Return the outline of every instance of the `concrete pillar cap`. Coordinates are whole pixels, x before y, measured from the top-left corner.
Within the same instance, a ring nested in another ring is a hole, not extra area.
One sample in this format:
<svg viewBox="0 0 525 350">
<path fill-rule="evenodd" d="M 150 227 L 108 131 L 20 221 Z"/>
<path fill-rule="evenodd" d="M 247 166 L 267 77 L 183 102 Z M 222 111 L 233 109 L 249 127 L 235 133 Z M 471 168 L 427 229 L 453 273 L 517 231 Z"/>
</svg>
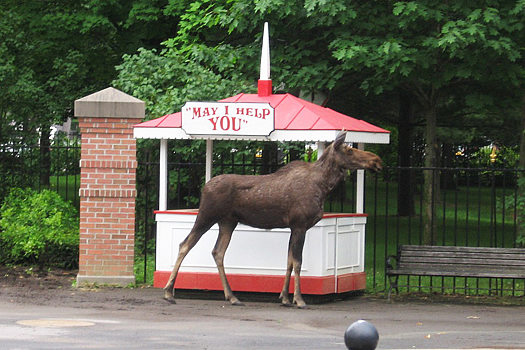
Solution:
<svg viewBox="0 0 525 350">
<path fill-rule="evenodd" d="M 142 119 L 145 115 L 145 102 L 112 87 L 110 87 L 100 91 L 76 100 L 75 99 L 74 112 L 75 117 L 118 117 L 137 118 Z"/>
</svg>

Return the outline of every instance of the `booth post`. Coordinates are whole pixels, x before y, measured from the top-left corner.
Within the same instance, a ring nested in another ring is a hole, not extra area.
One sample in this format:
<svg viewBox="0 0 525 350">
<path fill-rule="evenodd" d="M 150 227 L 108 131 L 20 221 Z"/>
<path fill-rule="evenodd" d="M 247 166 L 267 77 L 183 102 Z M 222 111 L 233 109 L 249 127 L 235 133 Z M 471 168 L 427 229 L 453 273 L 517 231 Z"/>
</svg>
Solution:
<svg viewBox="0 0 525 350">
<path fill-rule="evenodd" d="M 143 118 L 145 113 L 144 102 L 113 88 L 108 88 L 75 101 L 75 116 L 78 117 L 81 134 L 81 177 L 79 194 L 80 198 L 80 225 L 79 270 L 77 278 L 77 287 L 84 283 L 92 283 L 125 285 L 136 282 L 133 271 L 134 259 L 135 213 L 136 181 L 136 141 L 133 137 L 133 125 Z"/>
</svg>

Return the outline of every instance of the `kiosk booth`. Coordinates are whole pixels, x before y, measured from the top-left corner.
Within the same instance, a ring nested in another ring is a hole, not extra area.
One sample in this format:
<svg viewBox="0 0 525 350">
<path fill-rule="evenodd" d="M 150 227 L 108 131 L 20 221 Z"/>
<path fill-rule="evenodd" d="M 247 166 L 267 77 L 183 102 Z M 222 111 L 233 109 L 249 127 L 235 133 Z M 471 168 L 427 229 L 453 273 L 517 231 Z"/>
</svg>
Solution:
<svg viewBox="0 0 525 350">
<path fill-rule="evenodd" d="M 268 27 L 265 23 L 258 94 L 239 94 L 217 102 L 187 102 L 180 112 L 166 115 L 134 126 L 134 138 L 160 139 L 159 209 L 155 212 L 157 226 L 155 287 L 164 287 L 168 279 L 177 257 L 179 244 L 189 234 L 199 210 L 171 210 L 167 208 L 168 150 L 167 139 L 207 139 L 206 170 L 206 182 L 211 178 L 213 146 L 213 140 L 253 140 L 318 142 L 318 157 L 322 154 L 326 142 L 332 142 L 341 130 L 347 131 L 346 142 L 358 143 L 358 148 L 363 149 L 365 143 L 389 143 L 389 131 L 288 94 L 273 94 L 270 75 Z M 364 192 L 364 170 L 357 170 L 356 213 L 325 213 L 322 220 L 307 232 L 303 253 L 301 284 L 303 293 L 317 295 L 339 293 L 364 289 L 366 284 L 364 264 L 366 216 L 363 212 Z M 235 230 L 224 260 L 226 273 L 233 291 L 262 292 L 277 293 L 281 291 L 286 268 L 289 234 L 289 229 L 262 230 L 239 224 Z M 201 239 L 185 258 L 178 275 L 174 288 L 183 289 L 222 290 L 222 285 L 211 253 L 218 235 L 218 226 L 214 225 Z"/>
</svg>

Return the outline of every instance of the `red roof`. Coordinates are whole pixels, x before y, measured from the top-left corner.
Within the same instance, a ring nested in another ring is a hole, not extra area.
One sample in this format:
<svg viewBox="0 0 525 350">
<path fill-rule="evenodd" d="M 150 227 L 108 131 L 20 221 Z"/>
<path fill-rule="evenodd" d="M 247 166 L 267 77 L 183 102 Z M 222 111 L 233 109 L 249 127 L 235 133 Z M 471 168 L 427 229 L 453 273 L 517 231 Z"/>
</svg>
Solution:
<svg viewBox="0 0 525 350">
<path fill-rule="evenodd" d="M 353 118 L 332 110 L 298 98 L 290 94 L 273 94 L 269 96 L 260 96 L 257 94 L 247 94 L 242 93 L 222 100 L 219 102 L 268 102 L 275 110 L 275 130 L 342 130 L 363 132 L 384 133 L 389 133 L 389 131 L 373 125 L 365 121 Z M 177 112 L 149 121 L 134 126 L 136 127 L 181 128 L 181 112 Z"/>
</svg>

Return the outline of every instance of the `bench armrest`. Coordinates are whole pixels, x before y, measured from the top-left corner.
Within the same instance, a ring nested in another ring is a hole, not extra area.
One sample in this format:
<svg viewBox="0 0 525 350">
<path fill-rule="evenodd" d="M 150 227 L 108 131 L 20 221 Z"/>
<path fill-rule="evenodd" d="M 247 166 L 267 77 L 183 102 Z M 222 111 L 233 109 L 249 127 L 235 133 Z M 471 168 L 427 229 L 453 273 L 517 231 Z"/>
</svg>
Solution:
<svg viewBox="0 0 525 350">
<path fill-rule="evenodd" d="M 398 256 L 396 255 L 389 255 L 386 260 L 386 266 L 385 264 L 386 270 L 387 275 L 389 271 L 394 269 L 394 265 L 398 266 L 397 265 L 398 261 Z M 395 260 L 395 264 L 394 262 Z"/>
</svg>

